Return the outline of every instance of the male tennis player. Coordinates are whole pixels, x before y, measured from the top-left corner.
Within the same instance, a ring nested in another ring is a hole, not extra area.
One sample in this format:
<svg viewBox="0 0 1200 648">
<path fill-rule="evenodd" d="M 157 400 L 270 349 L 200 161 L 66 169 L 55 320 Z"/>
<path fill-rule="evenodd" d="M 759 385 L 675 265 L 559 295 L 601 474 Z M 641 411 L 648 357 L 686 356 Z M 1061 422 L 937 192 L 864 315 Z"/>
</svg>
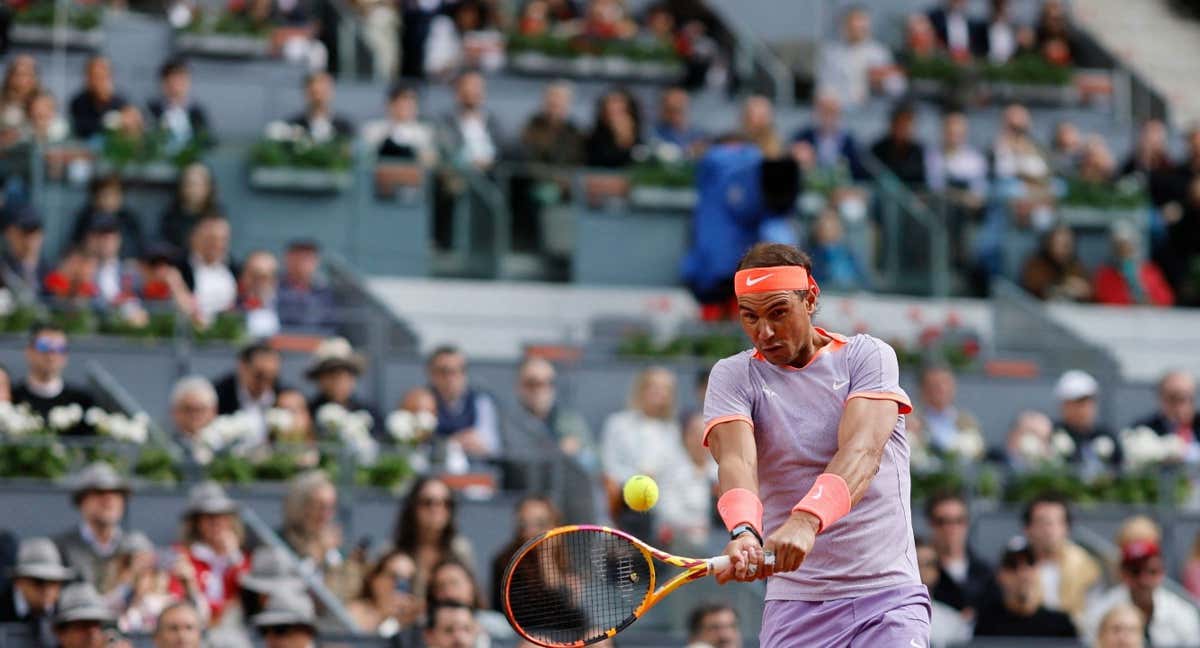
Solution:
<svg viewBox="0 0 1200 648">
<path fill-rule="evenodd" d="M 717 580 L 749 581 L 769 575 L 760 644 L 765 648 L 928 647 L 930 607 L 927 591 L 919 579 L 910 514 L 909 451 L 902 414 L 912 410 L 908 398 L 898 384 L 898 366 L 894 349 L 867 334 L 847 338 L 812 325 L 819 292 L 807 255 L 786 244 L 758 244 L 743 257 L 734 279 L 741 324 L 755 348 L 719 361 L 712 370 L 704 408 L 707 444 L 719 465 L 721 495 L 717 507 L 733 538 L 725 550 L 732 564 Z M 773 570 L 763 564 L 764 549 L 776 552 Z"/>
</svg>

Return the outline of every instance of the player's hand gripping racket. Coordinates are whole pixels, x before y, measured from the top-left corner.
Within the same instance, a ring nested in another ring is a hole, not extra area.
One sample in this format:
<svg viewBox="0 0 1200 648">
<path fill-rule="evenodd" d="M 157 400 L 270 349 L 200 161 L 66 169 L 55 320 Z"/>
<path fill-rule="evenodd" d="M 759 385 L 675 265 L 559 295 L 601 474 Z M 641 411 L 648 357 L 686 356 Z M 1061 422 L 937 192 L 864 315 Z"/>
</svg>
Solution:
<svg viewBox="0 0 1200 648">
<path fill-rule="evenodd" d="M 538 645 L 551 648 L 577 647 L 599 642 L 623 630 L 682 585 L 725 570 L 731 562 L 727 556 L 702 559 L 678 557 L 657 549 L 621 531 L 599 526 L 582 525 L 555 528 L 536 537 L 520 548 L 506 569 L 503 583 L 504 611 L 510 623 L 520 636 Z M 656 561 L 684 570 L 657 588 Z M 767 565 L 774 564 L 774 555 L 768 552 L 764 557 Z"/>
</svg>

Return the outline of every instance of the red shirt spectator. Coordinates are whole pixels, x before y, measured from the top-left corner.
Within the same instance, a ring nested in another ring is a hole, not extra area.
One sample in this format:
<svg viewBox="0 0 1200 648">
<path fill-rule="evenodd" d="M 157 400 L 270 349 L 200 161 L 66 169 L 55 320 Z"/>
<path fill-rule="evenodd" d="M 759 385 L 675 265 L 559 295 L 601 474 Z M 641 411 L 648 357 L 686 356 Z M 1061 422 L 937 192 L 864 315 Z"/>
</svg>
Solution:
<svg viewBox="0 0 1200 648">
<path fill-rule="evenodd" d="M 215 482 L 204 482 L 194 487 L 189 495 L 189 504 L 184 513 L 184 530 L 182 542 L 174 548 L 181 555 L 188 559 L 194 569 L 200 590 L 211 612 L 211 624 L 216 624 L 226 606 L 239 600 L 239 581 L 250 569 L 250 558 L 241 550 L 242 534 L 237 504 L 227 496 L 222 488 Z M 179 578 L 173 578 L 170 587 L 171 593 L 182 598 L 186 592 Z"/>
<path fill-rule="evenodd" d="M 1157 266 L 1149 260 L 1143 260 L 1139 262 L 1132 260 L 1135 283 L 1130 282 L 1130 277 L 1120 269 L 1112 265 L 1104 265 L 1097 270 L 1093 282 L 1096 301 L 1101 304 L 1120 305 L 1149 304 L 1159 306 L 1172 306 L 1174 302 L 1174 295 L 1170 286 Z"/>
</svg>

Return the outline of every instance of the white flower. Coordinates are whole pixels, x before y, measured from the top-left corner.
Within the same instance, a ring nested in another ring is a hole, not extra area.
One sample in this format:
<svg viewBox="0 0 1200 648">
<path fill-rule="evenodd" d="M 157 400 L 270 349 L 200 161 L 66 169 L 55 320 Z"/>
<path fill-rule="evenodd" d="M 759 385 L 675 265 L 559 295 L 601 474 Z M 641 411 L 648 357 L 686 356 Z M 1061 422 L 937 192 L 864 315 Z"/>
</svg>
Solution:
<svg viewBox="0 0 1200 648">
<path fill-rule="evenodd" d="M 414 440 L 416 436 L 417 421 L 416 416 L 406 410 L 398 410 L 391 413 L 386 419 L 385 426 L 390 436 L 395 440 L 401 442 L 409 442 Z"/>
<path fill-rule="evenodd" d="M 1017 444 L 1017 447 L 1021 457 L 1027 461 L 1032 462 L 1046 458 L 1047 450 L 1046 446 L 1041 439 L 1035 433 L 1025 432 L 1020 437 Z"/>
<path fill-rule="evenodd" d="M 16 303 L 10 290 L 6 288 L 0 288 L 0 317 L 6 316 L 12 313 L 15 309 Z"/>
<path fill-rule="evenodd" d="M 416 429 L 424 436 L 431 434 L 437 427 L 438 422 L 437 417 L 433 412 L 423 411 L 415 414 L 416 424 Z"/>
<path fill-rule="evenodd" d="M 1102 436 L 1093 441 L 1092 448 L 1098 457 L 1105 460 L 1109 459 L 1113 454 L 1115 450 L 1115 444 L 1113 440 L 1106 436 Z"/>
<path fill-rule="evenodd" d="M 1172 434 L 1165 437 L 1160 437 L 1165 447 L 1165 459 L 1173 461 L 1182 461 L 1186 456 L 1188 452 L 1188 443 L 1180 436 L 1176 434 Z"/>
<path fill-rule="evenodd" d="M 291 125 L 282 121 L 272 121 L 267 124 L 264 131 L 266 137 L 271 140 L 276 141 L 289 141 L 295 138 L 293 136 L 294 131 Z"/>
<path fill-rule="evenodd" d="M 345 423 L 349 413 L 344 407 L 336 403 L 328 403 L 317 409 L 316 416 L 318 426 L 329 431 L 335 431 L 341 428 Z"/>
<path fill-rule="evenodd" d="M 43 423 L 41 417 L 31 411 L 26 403 L 15 407 L 11 402 L 2 402 L 0 406 L 0 432 L 10 438 L 20 438 L 36 432 L 42 429 Z"/>
<path fill-rule="evenodd" d="M 1074 440 L 1065 432 L 1060 431 L 1054 433 L 1051 440 L 1052 446 L 1059 456 L 1064 457 L 1069 457 L 1073 455 L 1076 448 Z"/>
<path fill-rule="evenodd" d="M 970 460 L 976 460 L 982 457 L 986 449 L 985 442 L 977 430 L 963 430 L 955 437 L 952 448 L 953 453 L 963 459 Z"/>
<path fill-rule="evenodd" d="M 103 115 L 102 119 L 102 123 L 105 130 L 116 130 L 120 128 L 122 119 L 120 110 L 110 110 Z"/>
<path fill-rule="evenodd" d="M 85 414 L 85 423 L 90 426 L 95 427 L 99 427 L 101 423 L 108 415 L 105 411 L 98 407 L 90 407 Z"/>
<path fill-rule="evenodd" d="M 654 154 L 657 159 L 667 164 L 679 162 L 683 157 L 683 153 L 680 147 L 674 144 L 667 142 L 662 142 L 657 145 L 654 150 Z"/>
<path fill-rule="evenodd" d="M 295 418 L 292 412 L 288 410 L 280 408 L 271 408 L 266 414 L 266 421 L 269 429 L 276 432 L 286 432 L 291 430 L 295 425 Z"/>
<path fill-rule="evenodd" d="M 78 404 L 74 403 L 73 404 L 54 407 L 50 409 L 47 416 L 48 422 L 51 428 L 60 432 L 68 430 L 74 427 L 82 421 L 84 414 L 82 407 Z"/>
</svg>

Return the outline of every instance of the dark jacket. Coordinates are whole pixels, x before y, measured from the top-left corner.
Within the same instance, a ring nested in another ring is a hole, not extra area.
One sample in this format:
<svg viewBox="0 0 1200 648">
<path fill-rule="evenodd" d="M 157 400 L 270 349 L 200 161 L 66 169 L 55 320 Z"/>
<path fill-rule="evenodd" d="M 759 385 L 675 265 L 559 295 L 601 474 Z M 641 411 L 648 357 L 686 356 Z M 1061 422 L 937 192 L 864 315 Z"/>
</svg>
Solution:
<svg viewBox="0 0 1200 648">
<path fill-rule="evenodd" d="M 604 167 L 621 167 L 630 165 L 633 161 L 632 152 L 634 147 L 626 148 L 619 146 L 611 129 L 606 124 L 598 124 L 589 137 L 587 143 L 587 161 L 589 166 Z M 640 135 L 634 142 L 634 146 L 641 143 Z"/>
<path fill-rule="evenodd" d="M 1166 436 L 1175 432 L 1175 428 L 1160 411 L 1135 423 L 1135 426 L 1144 426 L 1152 429 L 1161 436 Z M 1200 438 L 1200 411 L 1194 416 L 1191 426 L 1194 433 Z"/>
<path fill-rule="evenodd" d="M 936 34 L 940 46 L 949 49 L 948 13 L 942 6 L 928 11 L 927 16 Z M 967 47 L 970 52 L 977 53 L 980 47 L 979 40 L 980 33 L 978 23 L 968 17 L 966 20 L 967 24 L 968 43 Z"/>
<path fill-rule="evenodd" d="M 931 592 L 932 598 L 956 609 L 972 608 L 978 610 L 994 593 L 995 584 L 992 567 L 968 551 L 967 556 L 968 567 L 965 582 L 961 584 L 953 580 L 944 568 L 939 568 L 939 581 Z"/>
<path fill-rule="evenodd" d="M 1105 436 L 1113 442 L 1114 450 L 1105 462 L 1114 467 L 1120 466 L 1123 460 L 1123 454 L 1122 447 L 1116 436 L 1111 429 L 1102 424 L 1097 424 L 1090 430 L 1075 429 L 1060 421 L 1056 421 L 1054 425 L 1055 430 L 1060 429 L 1066 431 L 1075 443 L 1076 449 L 1070 461 L 1079 462 L 1085 459 L 1087 453 L 1091 452 L 1090 447 L 1095 440 Z"/>
<path fill-rule="evenodd" d="M 89 138 L 104 131 L 103 119 L 105 114 L 111 111 L 121 109 L 128 103 L 120 94 L 114 94 L 108 102 L 97 102 L 91 94 L 85 90 L 77 94 L 71 101 L 69 105 L 69 111 L 73 133 L 81 139 Z"/>
<path fill-rule="evenodd" d="M 522 148 L 529 160 L 543 163 L 575 166 L 585 162 L 586 135 L 569 120 L 561 123 L 553 122 L 541 112 L 531 118 L 522 132 L 521 139 Z"/>
<path fill-rule="evenodd" d="M 355 128 L 351 121 L 341 115 L 335 113 L 330 116 L 330 121 L 336 137 L 341 138 L 352 138 L 355 134 Z M 310 135 L 312 131 L 312 124 L 308 115 L 304 113 L 296 115 L 289 119 L 290 124 L 303 127 Z"/>
<path fill-rule="evenodd" d="M 842 129 L 837 135 L 838 145 L 840 156 L 846 163 L 851 176 L 856 180 L 861 180 L 869 178 L 869 174 L 863 165 L 860 157 L 858 144 L 850 130 Z M 811 145 L 816 153 L 818 130 L 811 126 L 803 129 L 795 134 L 793 142 L 805 142 Z"/>
<path fill-rule="evenodd" d="M 11 397 L 14 404 L 27 403 L 32 411 L 40 415 L 45 419 L 52 408 L 73 404 L 79 404 L 85 411 L 95 404 L 92 394 L 87 390 L 64 383 L 63 389 L 58 396 L 51 398 L 44 398 L 31 392 L 26 381 L 22 381 L 13 386 Z M 85 423 L 81 422 L 63 434 L 69 436 L 91 436 L 95 431 Z"/>
<path fill-rule="evenodd" d="M 120 251 L 122 258 L 135 258 L 139 257 L 144 248 L 144 239 L 140 223 L 136 214 L 127 207 L 122 207 L 114 215 L 119 225 L 119 229 L 122 239 Z M 98 213 L 90 204 L 82 207 L 76 212 L 74 223 L 71 231 L 70 242 L 75 245 L 83 242 L 92 221 Z"/>
<path fill-rule="evenodd" d="M 6 250 L 0 256 L 0 278 L 5 286 L 16 292 L 26 288 L 30 295 L 36 295 L 40 290 L 44 279 L 53 269 L 43 258 L 39 258 L 37 265 L 30 277 L 20 262 Z"/>
<path fill-rule="evenodd" d="M 1076 637 L 1076 629 L 1069 616 L 1062 612 L 1049 610 L 1040 606 L 1032 616 L 1022 617 L 1012 614 L 998 597 L 979 611 L 974 633 L 976 637 L 997 636 L 1020 637 Z"/>
<path fill-rule="evenodd" d="M 33 642 L 32 648 L 50 648 L 57 645 L 53 632 L 52 620 L 50 616 L 32 617 L 28 615 L 19 617 L 16 610 L 15 592 L 13 586 L 7 586 L 0 593 L 0 624 L 17 624 L 26 625 L 29 629 L 31 638 Z"/>
<path fill-rule="evenodd" d="M 276 308 L 281 324 L 285 327 L 317 331 L 321 331 L 331 328 L 335 322 L 335 293 L 329 285 L 318 284 L 305 288 L 290 285 L 285 281 L 281 281 L 277 295 Z"/>
<path fill-rule="evenodd" d="M 241 409 L 237 377 L 234 371 L 217 380 L 214 385 L 218 400 L 218 415 L 224 415 L 234 414 Z M 278 380 L 273 387 L 273 391 L 277 394 L 285 387 Z"/>
<path fill-rule="evenodd" d="M 871 153 L 899 179 L 911 188 L 918 189 L 923 188 L 926 183 L 924 150 L 921 144 L 915 141 L 906 143 L 898 142 L 889 135 L 882 138 L 872 146 Z"/>
<path fill-rule="evenodd" d="M 211 140 L 211 132 L 206 112 L 202 106 L 193 102 L 187 108 L 188 120 L 194 137 L 202 133 Z M 156 123 L 162 128 L 161 119 L 166 109 L 166 102 L 160 98 L 149 100 L 147 107 L 150 114 Z"/>
<path fill-rule="evenodd" d="M 171 244 L 176 250 L 176 254 L 182 254 L 187 247 L 190 234 L 196 223 L 205 214 L 186 211 L 178 201 L 174 200 L 163 210 L 160 216 L 159 227 L 159 239 Z M 216 206 L 215 210 L 220 211 L 220 207 Z"/>
</svg>

